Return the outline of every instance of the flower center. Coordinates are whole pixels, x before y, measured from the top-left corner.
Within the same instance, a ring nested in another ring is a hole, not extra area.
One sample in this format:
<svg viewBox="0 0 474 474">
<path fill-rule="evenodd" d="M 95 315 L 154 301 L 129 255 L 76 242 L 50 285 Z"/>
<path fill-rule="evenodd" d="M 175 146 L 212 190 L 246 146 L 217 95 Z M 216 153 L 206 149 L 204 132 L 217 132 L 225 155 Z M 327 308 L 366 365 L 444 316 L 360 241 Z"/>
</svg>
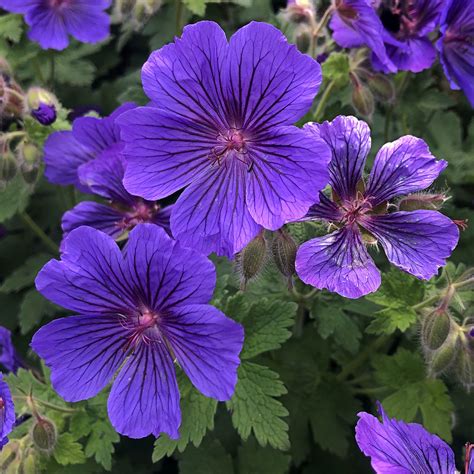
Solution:
<svg viewBox="0 0 474 474">
<path fill-rule="evenodd" d="M 128 316 L 123 316 L 121 323 L 123 327 L 129 331 L 129 335 L 126 343 L 123 349 L 126 352 L 135 350 L 140 343 L 148 344 L 153 341 L 161 341 L 161 336 L 157 326 L 160 320 L 160 315 L 156 312 L 145 307 L 143 310 L 136 314 Z"/>
<path fill-rule="evenodd" d="M 130 230 L 137 225 L 141 223 L 148 222 L 152 221 L 156 214 L 159 212 L 160 208 L 159 204 L 155 203 L 148 202 L 142 201 L 138 201 L 133 207 L 118 224 L 121 229 L 125 229 Z"/>
<path fill-rule="evenodd" d="M 251 168 L 252 162 L 248 155 L 247 145 L 248 143 L 248 138 L 246 137 L 241 129 L 232 128 L 217 135 L 217 144 L 211 151 L 209 158 L 211 161 L 211 166 L 216 164 L 219 166 L 224 161 L 227 156 L 231 155 L 241 162 L 248 166 L 250 172 Z"/>
<path fill-rule="evenodd" d="M 366 214 L 372 210 L 372 206 L 368 200 L 360 194 L 358 193 L 357 197 L 352 201 L 345 202 L 341 204 L 344 213 L 343 217 L 343 221 L 348 224 L 352 224 L 358 221 L 360 217 Z"/>
<path fill-rule="evenodd" d="M 417 18 L 417 13 L 415 2 L 412 0 L 386 0 L 381 8 L 381 13 L 380 17 L 383 25 L 387 30 L 394 34 L 397 38 L 402 39 L 415 35 L 417 33 L 419 25 L 419 18 Z"/>
<path fill-rule="evenodd" d="M 5 403 L 2 397 L 0 397 L 0 410 L 3 410 L 5 406 Z"/>
<path fill-rule="evenodd" d="M 67 6 L 71 1 L 72 0 L 49 0 L 49 6 L 52 8 L 59 8 Z"/>
<path fill-rule="evenodd" d="M 358 19 L 358 12 L 351 6 L 345 3 L 344 0 L 336 0 L 335 4 L 337 11 L 344 22 L 349 23 L 354 20 Z"/>
</svg>

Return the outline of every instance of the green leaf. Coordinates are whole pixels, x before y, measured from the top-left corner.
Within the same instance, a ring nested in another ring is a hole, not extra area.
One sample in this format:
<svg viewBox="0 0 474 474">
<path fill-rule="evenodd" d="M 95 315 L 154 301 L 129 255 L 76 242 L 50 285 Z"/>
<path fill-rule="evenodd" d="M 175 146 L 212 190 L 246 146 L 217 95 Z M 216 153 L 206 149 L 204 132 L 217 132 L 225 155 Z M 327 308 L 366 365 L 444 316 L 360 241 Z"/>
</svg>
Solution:
<svg viewBox="0 0 474 474">
<path fill-rule="evenodd" d="M 238 4 L 242 6 L 250 6 L 252 0 L 183 0 L 183 2 L 190 11 L 195 14 L 200 16 L 204 16 L 207 3 L 234 3 Z"/>
<path fill-rule="evenodd" d="M 251 438 L 238 449 L 238 470 L 239 474 L 285 474 L 289 469 L 291 458 L 288 454 L 284 454 L 269 447 L 260 447 L 253 437 Z"/>
<path fill-rule="evenodd" d="M 6 15 L 0 16 L 0 38 L 4 38 L 13 42 L 16 43 L 20 40 L 23 30 L 23 26 L 22 15 L 8 14 Z"/>
<path fill-rule="evenodd" d="M 365 331 L 370 334 L 391 334 L 397 330 L 405 331 L 416 322 L 417 314 L 411 307 L 422 301 L 424 294 L 424 286 L 422 282 L 409 274 L 399 271 L 395 269 L 391 269 L 383 278 L 381 287 L 376 293 L 366 296 L 367 301 L 368 300 L 384 308 L 374 313 L 374 318 Z"/>
<path fill-rule="evenodd" d="M 29 197 L 31 193 L 31 188 L 23 180 L 19 173 L 15 178 L 6 185 L 4 189 L 0 191 L 0 223 L 14 216 L 18 212 L 23 211 L 27 206 Z"/>
<path fill-rule="evenodd" d="M 85 447 L 85 455 L 88 457 L 94 457 L 95 461 L 103 466 L 105 470 L 110 471 L 112 467 L 112 455 L 115 450 L 114 443 L 118 443 L 120 441 L 120 437 L 108 420 L 99 420 L 91 425 L 91 433 Z"/>
<path fill-rule="evenodd" d="M 43 318 L 47 316 L 53 316 L 58 311 L 58 307 L 50 302 L 40 294 L 37 290 L 33 288 L 27 292 L 20 306 L 19 321 L 22 334 L 27 334 L 30 330 L 39 325 Z"/>
<path fill-rule="evenodd" d="M 31 256 L 27 260 L 5 279 L 3 283 L 0 287 L 0 292 L 5 293 L 9 293 L 18 291 L 33 285 L 37 274 L 44 264 L 51 259 L 51 255 L 41 253 L 36 255 Z"/>
<path fill-rule="evenodd" d="M 181 400 L 182 422 L 180 429 L 180 436 L 179 440 L 173 440 L 163 433 L 156 441 L 152 457 L 153 462 L 157 462 L 164 457 L 172 455 L 175 450 L 182 452 L 190 442 L 196 447 L 200 445 L 207 431 L 214 429 L 214 418 L 217 407 L 216 400 L 203 396 L 187 381 L 183 382 L 188 385 L 188 393 L 186 394 L 181 390 L 182 396 Z"/>
<path fill-rule="evenodd" d="M 376 381 L 393 393 L 382 400 L 384 408 L 390 416 L 409 422 L 416 421 L 421 413 L 423 425 L 429 431 L 437 434 L 451 443 L 452 412 L 454 407 L 445 384 L 440 380 L 426 378 L 424 364 L 420 355 L 408 351 L 401 348 L 394 356 L 378 356 L 373 363 Z"/>
<path fill-rule="evenodd" d="M 179 462 L 179 470 L 180 474 L 234 474 L 231 456 L 227 453 L 218 440 L 212 441 L 207 441 L 198 448 L 190 446 L 180 457 Z"/>
<path fill-rule="evenodd" d="M 277 349 L 292 335 L 288 328 L 293 326 L 298 304 L 289 302 L 275 301 L 271 302 L 264 298 L 259 303 L 255 303 L 249 308 L 248 313 L 240 320 L 245 329 L 245 338 L 244 347 L 241 354 L 241 359 L 248 359 L 270 350 Z"/>
<path fill-rule="evenodd" d="M 350 70 L 349 61 L 347 54 L 340 52 L 334 52 L 330 54 L 330 55 L 322 65 L 323 77 L 328 81 L 335 81 L 337 87 L 341 88 L 348 84 L 349 80 L 349 74 Z"/>
<path fill-rule="evenodd" d="M 264 446 L 269 445 L 278 449 L 285 450 L 289 449 L 288 425 L 282 418 L 288 416 L 288 412 L 281 402 L 273 397 L 279 397 L 287 392 L 277 373 L 266 367 L 245 361 L 240 365 L 238 373 L 238 381 L 233 398 L 227 403 L 227 407 L 231 411 L 233 424 L 242 438 L 247 440 L 252 431 L 260 445 Z"/>
<path fill-rule="evenodd" d="M 55 459 L 58 463 L 62 465 L 77 464 L 81 464 L 86 462 L 86 457 L 84 453 L 83 448 L 81 444 L 74 440 L 73 436 L 69 433 L 63 433 L 58 437 L 57 444 L 54 450 L 53 455 Z"/>
</svg>

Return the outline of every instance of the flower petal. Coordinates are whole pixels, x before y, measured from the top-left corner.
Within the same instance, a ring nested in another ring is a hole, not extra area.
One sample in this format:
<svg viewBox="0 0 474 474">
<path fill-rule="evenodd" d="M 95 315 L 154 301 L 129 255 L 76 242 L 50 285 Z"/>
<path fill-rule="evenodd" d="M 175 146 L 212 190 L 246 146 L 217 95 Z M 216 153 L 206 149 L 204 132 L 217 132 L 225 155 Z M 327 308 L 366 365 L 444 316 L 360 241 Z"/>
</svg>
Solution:
<svg viewBox="0 0 474 474">
<path fill-rule="evenodd" d="M 171 218 L 171 227 L 173 235 L 184 246 L 192 248 L 206 255 L 212 252 L 231 258 L 256 236 L 261 228 L 253 219 L 246 206 L 246 182 L 248 178 L 247 166 L 242 163 L 234 156 L 227 156 L 226 162 L 209 169 L 201 178 L 187 188 L 180 197 L 174 207 Z"/>
<path fill-rule="evenodd" d="M 216 132 L 211 133 L 208 128 L 174 114 L 165 112 L 153 107 L 140 107 L 125 113 L 118 120 L 122 130 L 122 137 L 126 144 L 124 154 L 127 160 L 127 166 L 124 182 L 125 187 L 131 194 L 140 196 L 152 201 L 168 196 L 194 181 L 207 168 L 211 165 L 210 155 L 211 151 L 216 145 Z"/>
<path fill-rule="evenodd" d="M 422 425 L 414 423 L 407 423 L 393 419 L 389 419 L 380 405 L 380 409 L 383 419 L 383 423 L 370 414 L 362 412 L 358 414 L 359 418 L 356 428 L 356 440 L 363 453 L 371 458 L 372 467 L 377 474 L 436 473 L 443 474 L 452 474 L 456 472 L 454 454 L 451 448 L 437 436 L 430 434 Z"/>
<path fill-rule="evenodd" d="M 201 125 L 212 125 L 215 130 L 226 123 L 226 116 L 228 105 L 224 95 L 226 85 L 223 83 L 222 72 L 225 58 L 228 53 L 228 44 L 225 34 L 218 24 L 210 21 L 202 21 L 197 24 L 185 26 L 181 39 L 177 38 L 174 43 L 167 45 L 152 53 L 142 70 L 142 79 L 144 90 L 155 106 Z"/>
<path fill-rule="evenodd" d="M 383 145 L 377 154 L 369 178 L 365 194 L 372 199 L 372 204 L 375 206 L 394 197 L 427 188 L 447 166 L 447 162 L 443 160 L 438 160 L 431 154 L 427 144 L 421 139 L 408 135 L 402 137 L 395 141 Z"/>
<path fill-rule="evenodd" d="M 86 314 L 109 313 L 122 313 L 127 308 L 135 308 L 134 297 L 122 272 L 122 255 L 117 245 L 112 238 L 97 230 L 84 226 L 72 231 L 63 241 L 63 252 L 61 256 L 61 261 L 53 260 L 47 263 L 39 273 L 35 281 L 38 291 L 55 303 L 71 310 Z"/>
<path fill-rule="evenodd" d="M 428 279 L 435 275 L 440 267 L 444 265 L 458 243 L 459 235 L 459 230 L 452 220 L 436 211 L 418 210 L 419 211 L 406 212 L 402 211 L 391 214 L 367 216 L 360 223 L 379 240 L 390 262 L 399 268 L 419 278 Z"/>
<path fill-rule="evenodd" d="M 361 180 L 366 159 L 371 147 L 371 143 L 370 130 L 366 122 L 357 119 L 351 116 L 338 116 L 331 122 L 324 122 L 323 124 L 311 123 L 306 125 L 305 128 L 316 137 L 319 137 L 325 141 L 331 150 L 331 161 L 329 165 L 330 181 L 333 189 L 342 200 L 349 200 L 355 196 L 357 191 L 357 184 Z"/>
<path fill-rule="evenodd" d="M 31 347 L 45 362 L 52 372 L 51 379 L 53 387 L 66 401 L 73 402 L 90 398 L 96 395 L 109 383 L 113 376 L 125 359 L 126 355 L 124 350 L 127 340 L 127 330 L 121 327 L 119 315 L 91 315 L 89 316 L 73 316 L 57 319 L 40 328 L 33 337 Z"/>
<path fill-rule="evenodd" d="M 88 226 L 103 232 L 114 238 L 118 237 L 125 231 L 119 224 L 123 218 L 124 214 L 110 206 L 94 202 L 84 201 L 65 213 L 62 218 L 61 225 L 64 234 L 63 238 L 73 230 L 83 226 Z"/>
<path fill-rule="evenodd" d="M 172 439 L 179 439 L 178 431 L 181 421 L 181 415 L 179 403 L 180 397 L 173 362 L 165 344 L 151 341 L 147 344 L 141 343 L 137 349 L 128 359 L 113 384 L 108 401 L 108 412 L 111 423 L 118 432 L 132 438 L 142 438 L 152 434 L 156 437 L 161 433 L 166 433 Z"/>
<path fill-rule="evenodd" d="M 326 288 L 330 291 L 336 292 L 347 298 L 358 298 L 372 292 L 376 291 L 381 282 L 381 276 L 372 259 L 367 252 L 358 229 L 347 226 L 331 234 L 318 238 L 313 239 L 305 243 L 299 248 L 296 259 L 296 271 L 300 278 L 306 283 L 320 289 Z"/>
<path fill-rule="evenodd" d="M 63 50 L 68 46 L 69 40 L 66 28 L 63 20 L 60 14 L 50 8 L 45 8 L 42 4 L 31 8 L 26 11 L 25 20 L 30 27 L 28 34 L 29 39 L 39 43 L 43 49 L 50 49 Z"/>
<path fill-rule="evenodd" d="M 219 310 L 209 305 L 187 305 L 174 308 L 166 317 L 163 324 L 163 331 L 171 346 L 178 362 L 198 390 L 207 396 L 223 401 L 229 400 L 232 396 L 237 380 L 237 369 L 240 362 L 239 355 L 243 346 L 244 334 L 242 326 L 228 318 Z"/>
<path fill-rule="evenodd" d="M 3 375 L 0 371 L 0 399 L 2 399 L 4 406 L 0 411 L 0 450 L 5 445 L 7 441 L 6 437 L 13 429 L 15 421 L 15 411 L 12 396 L 8 385 L 3 379 Z"/>
<path fill-rule="evenodd" d="M 436 59 L 436 50 L 431 41 L 427 38 L 411 38 L 404 42 L 406 48 L 402 48 L 388 44 L 386 45 L 387 53 L 391 60 L 398 70 L 409 71 L 416 73 L 420 72 L 431 67 Z M 378 67 L 378 63 L 374 62 L 375 69 L 380 69 L 386 72 L 391 72 L 385 67 Z"/>
<path fill-rule="evenodd" d="M 180 304 L 208 303 L 212 297 L 216 279 L 214 266 L 206 257 L 189 248 L 183 248 L 176 242 L 170 238 L 162 228 L 153 224 L 140 224 L 130 232 L 129 240 L 125 249 L 125 262 L 129 284 L 134 286 L 134 293 L 140 301 L 151 309 L 164 309 Z"/>
<path fill-rule="evenodd" d="M 342 220 L 344 214 L 338 206 L 321 192 L 320 191 L 319 198 L 319 203 L 311 206 L 306 215 L 302 220 L 324 220 L 332 222 L 338 222 Z"/>
<path fill-rule="evenodd" d="M 80 184 L 77 174 L 78 167 L 94 158 L 90 150 L 84 147 L 81 143 L 77 141 L 72 132 L 68 131 L 61 131 L 52 133 L 45 142 L 44 151 L 45 175 L 48 180 L 54 184 L 67 185 L 74 185 L 87 193 L 87 188 Z"/>
<path fill-rule="evenodd" d="M 10 331 L 4 327 L 0 326 L 0 367 L 3 366 L 7 371 L 16 372 L 18 368 L 22 366 L 20 359 L 13 345 L 12 340 L 12 335 Z"/>
<path fill-rule="evenodd" d="M 68 32 L 79 41 L 87 43 L 95 43 L 106 39 L 110 33 L 110 16 L 104 12 L 104 6 L 100 4 L 105 2 L 97 2 L 97 0 L 81 0 L 81 2 L 76 2 L 68 7 L 63 17 L 66 28 Z"/>
<path fill-rule="evenodd" d="M 268 128 L 279 125 L 290 125 L 302 117 L 309 109 L 322 81 L 321 69 L 317 61 L 299 52 L 295 46 L 288 44 L 284 35 L 275 27 L 266 23 L 252 22 L 237 31 L 230 40 L 228 61 L 230 90 L 233 115 L 243 122 L 238 125 L 245 129 Z"/>
<path fill-rule="evenodd" d="M 252 163 L 247 180 L 247 204 L 251 215 L 257 223 L 270 230 L 275 230 L 281 227 L 284 223 L 304 217 L 311 205 L 319 200 L 319 192 L 327 183 L 329 178 L 327 168 L 330 157 L 329 149 L 323 140 L 318 139 L 306 131 L 293 127 L 278 127 L 267 132 L 252 143 L 249 149 L 249 157 Z"/>
<path fill-rule="evenodd" d="M 41 4 L 43 0 L 0 0 L 0 8 L 13 13 L 26 13 L 28 10 Z"/>
</svg>

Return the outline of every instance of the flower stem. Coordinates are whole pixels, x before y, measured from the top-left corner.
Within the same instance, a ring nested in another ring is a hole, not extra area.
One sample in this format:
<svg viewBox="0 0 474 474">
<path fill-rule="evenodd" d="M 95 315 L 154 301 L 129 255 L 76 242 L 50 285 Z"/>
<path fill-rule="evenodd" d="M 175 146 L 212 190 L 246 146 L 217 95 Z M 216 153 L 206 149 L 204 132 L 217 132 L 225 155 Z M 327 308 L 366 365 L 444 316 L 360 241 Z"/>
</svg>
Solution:
<svg viewBox="0 0 474 474">
<path fill-rule="evenodd" d="M 45 246 L 55 254 L 59 254 L 59 248 L 57 244 L 46 234 L 26 212 L 19 213 L 19 215 L 22 220 L 36 235 L 45 245 Z"/>
<path fill-rule="evenodd" d="M 49 402 L 44 401 L 38 398 L 34 398 L 33 396 L 23 396 L 17 395 L 19 396 L 15 396 L 12 398 L 26 400 L 30 406 L 30 410 L 33 406 L 34 409 L 34 404 L 36 403 L 50 409 L 65 413 L 75 413 L 81 410 L 67 408 L 56 405 Z"/>
<path fill-rule="evenodd" d="M 315 120 L 315 122 L 319 120 L 322 113 L 323 112 L 330 95 L 335 85 L 335 80 L 332 80 L 325 89 L 320 101 L 319 101 L 318 105 L 314 114 Z"/>
<path fill-rule="evenodd" d="M 175 29 L 175 33 L 177 36 L 181 34 L 182 30 L 182 22 L 183 8 L 183 4 L 182 0 L 176 0 L 176 10 Z"/>
<path fill-rule="evenodd" d="M 310 52 L 312 57 L 315 58 L 316 52 L 317 38 L 321 31 L 326 25 L 330 17 L 334 10 L 334 6 L 329 6 L 331 7 L 327 8 L 320 21 L 314 28 L 312 32 L 311 39 L 311 43 Z"/>
</svg>

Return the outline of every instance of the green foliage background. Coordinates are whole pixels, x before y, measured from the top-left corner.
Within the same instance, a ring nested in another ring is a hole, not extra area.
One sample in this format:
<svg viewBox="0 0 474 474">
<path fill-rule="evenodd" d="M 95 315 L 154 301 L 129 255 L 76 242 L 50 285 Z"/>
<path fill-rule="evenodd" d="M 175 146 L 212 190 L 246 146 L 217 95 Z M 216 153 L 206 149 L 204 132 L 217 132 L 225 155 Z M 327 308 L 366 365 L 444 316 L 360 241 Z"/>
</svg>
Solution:
<svg viewBox="0 0 474 474">
<path fill-rule="evenodd" d="M 465 230 L 447 268 L 440 277 L 425 283 L 388 266 L 382 254 L 374 254 L 378 265 L 385 270 L 380 291 L 354 302 L 326 292 L 316 292 L 298 281 L 292 293 L 275 267 L 269 264 L 263 274 L 242 293 L 232 263 L 216 258 L 218 282 L 213 303 L 245 327 L 246 338 L 235 396 L 226 404 L 202 397 L 180 373 L 183 420 L 179 442 L 167 438 L 135 440 L 118 437 L 106 417 L 106 394 L 74 405 L 65 403 L 50 387 L 48 372 L 27 348 L 33 332 L 42 324 L 65 313 L 34 290 L 34 277 L 45 262 L 56 255 L 55 244 L 61 240 L 60 221 L 62 214 L 80 200 L 91 199 L 70 189 L 55 187 L 40 177 L 34 185 L 26 185 L 19 175 L 0 192 L 0 323 L 13 331 L 15 344 L 32 368 L 6 377 L 14 393 L 18 415 L 31 412 L 30 394 L 41 413 L 57 425 L 58 441 L 50 457 L 37 451 L 30 442 L 28 421 L 16 429 L 7 448 L 0 455 L 0 465 L 10 463 L 6 472 L 89 473 L 111 472 L 205 474 L 361 473 L 371 472 L 368 461 L 359 451 L 353 439 L 358 410 L 375 411 L 374 402 L 380 399 L 391 416 L 424 423 L 425 427 L 453 445 L 460 463 L 463 443 L 474 440 L 474 398 L 449 374 L 441 378 L 429 377 L 420 348 L 419 320 L 425 309 L 436 304 L 464 268 L 474 265 L 473 229 Z M 295 42 L 294 30 L 277 15 L 284 2 L 265 0 L 181 0 L 169 0 L 136 31 L 125 23 L 114 25 L 112 38 L 98 45 L 73 44 L 63 52 L 42 51 L 27 39 L 22 17 L 9 14 L 0 15 L 0 56 L 9 61 L 16 79 L 24 88 L 40 84 L 53 90 L 63 106 L 56 124 L 46 128 L 27 118 L 24 129 L 39 146 L 54 130 L 69 129 L 68 111 L 91 106 L 105 115 L 126 100 L 146 104 L 140 82 L 140 69 L 151 51 L 172 40 L 185 24 L 205 18 L 217 21 L 229 35 L 250 20 L 268 21 L 278 26 Z M 400 73 L 392 79 L 396 96 L 392 103 L 377 101 L 370 121 L 374 153 L 382 144 L 407 133 L 426 139 L 434 155 L 448 161 L 449 167 L 435 186 L 452 196 L 442 211 L 454 219 L 473 219 L 472 194 L 474 183 L 474 123 L 470 106 L 461 93 L 451 92 L 439 66 L 419 74 Z M 350 63 L 346 52 L 334 52 L 323 65 L 324 83 L 313 107 L 304 121 L 330 119 L 339 114 L 358 114 L 351 103 Z M 451 309 L 460 319 L 472 315 L 473 291 L 458 288 Z M 294 224 L 287 229 L 299 243 L 325 231 L 313 224 Z M 40 233 L 31 226 L 31 219 L 38 225 Z"/>
</svg>

